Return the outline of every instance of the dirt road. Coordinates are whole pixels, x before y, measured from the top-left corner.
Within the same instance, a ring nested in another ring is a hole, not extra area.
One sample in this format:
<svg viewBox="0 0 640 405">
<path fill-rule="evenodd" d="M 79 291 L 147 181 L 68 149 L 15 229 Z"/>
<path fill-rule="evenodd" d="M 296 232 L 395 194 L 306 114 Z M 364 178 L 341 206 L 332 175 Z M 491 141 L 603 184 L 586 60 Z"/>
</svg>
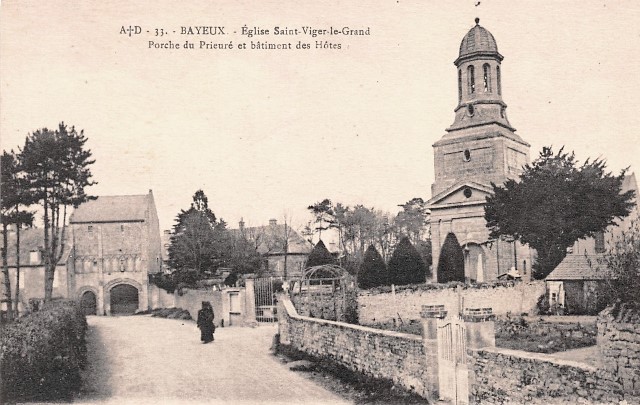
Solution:
<svg viewBox="0 0 640 405">
<path fill-rule="evenodd" d="M 339 397 L 290 370 L 268 352 L 277 329 L 274 324 L 255 328 L 228 327 L 216 329 L 215 342 L 204 345 L 199 340 L 199 332 L 193 321 L 187 321 L 153 318 L 146 316 L 124 317 L 89 317 L 88 346 L 89 365 L 84 373 L 84 387 L 75 403 L 151 404 L 268 403 L 293 404 L 305 404 L 347 403 Z"/>
</svg>

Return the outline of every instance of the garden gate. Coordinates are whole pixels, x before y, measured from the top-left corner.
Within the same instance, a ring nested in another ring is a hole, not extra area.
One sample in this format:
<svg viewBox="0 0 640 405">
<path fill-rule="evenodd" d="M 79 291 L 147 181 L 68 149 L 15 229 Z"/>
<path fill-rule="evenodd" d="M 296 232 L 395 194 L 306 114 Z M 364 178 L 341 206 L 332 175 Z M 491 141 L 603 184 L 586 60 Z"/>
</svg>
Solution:
<svg viewBox="0 0 640 405">
<path fill-rule="evenodd" d="M 457 315 L 444 318 L 437 321 L 439 395 L 441 400 L 448 400 L 457 405 L 469 404 L 468 376 L 466 330 L 463 319 Z"/>
<path fill-rule="evenodd" d="M 258 322 L 277 322 L 276 305 L 276 300 L 275 293 L 281 291 L 282 281 L 282 277 L 267 277 L 263 278 L 258 278 L 254 279 L 255 309 L 255 317 Z"/>
<path fill-rule="evenodd" d="M 356 312 L 355 303 L 358 299 L 354 281 L 344 269 L 338 266 L 326 264 L 307 268 L 299 281 L 295 282 L 290 294 L 292 300 L 299 314 L 322 319 L 345 322 L 354 322 Z"/>
</svg>

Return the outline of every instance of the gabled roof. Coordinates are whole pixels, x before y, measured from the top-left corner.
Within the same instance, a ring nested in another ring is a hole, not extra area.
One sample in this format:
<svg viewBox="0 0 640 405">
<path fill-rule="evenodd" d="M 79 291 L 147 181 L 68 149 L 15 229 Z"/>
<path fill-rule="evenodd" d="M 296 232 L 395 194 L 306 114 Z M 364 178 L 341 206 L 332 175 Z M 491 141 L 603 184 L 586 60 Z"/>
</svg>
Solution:
<svg viewBox="0 0 640 405">
<path fill-rule="evenodd" d="M 32 250 L 37 251 L 44 247 L 44 229 L 40 228 L 29 228 L 20 230 L 20 265 L 25 267 L 30 265 L 30 253 Z M 8 233 L 8 242 L 7 259 L 9 267 L 15 267 L 16 263 L 16 232 L 12 231 Z M 58 265 L 64 264 L 66 261 L 72 248 L 72 241 L 70 229 L 67 227 L 65 234 L 65 249 Z"/>
<path fill-rule="evenodd" d="M 111 222 L 142 221 L 147 220 L 149 206 L 150 194 L 142 195 L 104 196 L 97 197 L 97 199 L 86 202 L 80 205 L 73 213 L 70 219 L 70 223 L 88 223 Z"/>
<path fill-rule="evenodd" d="M 251 238 L 258 234 L 263 240 L 259 245 L 257 249 L 259 253 L 267 255 L 280 255 L 284 254 L 284 249 L 276 244 L 269 243 L 265 239 L 275 235 L 282 237 L 284 235 L 285 229 L 284 224 L 278 224 L 274 225 L 268 225 L 256 227 L 244 227 L 242 230 L 238 229 L 231 229 L 230 231 L 236 234 L 244 233 L 247 238 Z M 292 228 L 288 227 L 287 231 L 289 231 L 288 252 L 290 254 L 309 254 L 311 250 L 311 246 Z"/>
<path fill-rule="evenodd" d="M 444 190 L 439 193 L 426 202 L 428 206 L 433 206 L 443 202 L 446 198 L 467 187 L 473 190 L 476 190 L 487 194 L 491 194 L 494 190 L 492 188 L 484 184 L 472 181 L 464 181 L 456 183 Z M 484 203 L 484 201 L 473 200 L 469 202 Z"/>
<path fill-rule="evenodd" d="M 546 281 L 561 281 L 572 280 L 576 281 L 585 280 L 601 280 L 609 278 L 610 273 L 605 264 L 601 262 L 603 258 L 603 254 L 572 254 L 566 256 L 562 262 L 546 277 Z"/>
</svg>

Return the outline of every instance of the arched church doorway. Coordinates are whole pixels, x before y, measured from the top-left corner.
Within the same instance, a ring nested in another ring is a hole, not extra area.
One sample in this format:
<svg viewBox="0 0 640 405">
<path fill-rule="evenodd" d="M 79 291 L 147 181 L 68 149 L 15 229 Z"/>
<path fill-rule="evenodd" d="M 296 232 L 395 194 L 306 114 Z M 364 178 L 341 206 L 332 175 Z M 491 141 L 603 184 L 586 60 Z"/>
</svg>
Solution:
<svg viewBox="0 0 640 405">
<path fill-rule="evenodd" d="M 82 294 L 80 301 L 81 309 L 84 315 L 96 315 L 97 303 L 96 296 L 94 292 L 90 291 L 87 291 Z"/>
<path fill-rule="evenodd" d="M 485 255 L 482 247 L 475 243 L 468 243 L 465 249 L 465 275 L 472 281 L 480 283 L 485 281 L 486 279 L 485 275 L 486 261 Z"/>
<path fill-rule="evenodd" d="M 118 284 L 110 290 L 110 313 L 113 315 L 132 315 L 138 310 L 139 306 L 138 289 L 132 285 L 126 284 Z"/>
</svg>

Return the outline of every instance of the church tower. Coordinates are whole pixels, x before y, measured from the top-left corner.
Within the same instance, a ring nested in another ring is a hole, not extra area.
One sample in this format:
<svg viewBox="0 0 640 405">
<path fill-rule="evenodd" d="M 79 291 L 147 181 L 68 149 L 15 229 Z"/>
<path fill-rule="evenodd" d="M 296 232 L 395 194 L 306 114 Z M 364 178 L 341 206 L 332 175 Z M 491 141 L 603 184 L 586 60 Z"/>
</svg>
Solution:
<svg viewBox="0 0 640 405">
<path fill-rule="evenodd" d="M 456 61 L 458 98 L 454 121 L 444 136 L 434 144 L 435 181 L 432 185 L 432 197 L 428 202 L 431 213 L 431 227 L 435 281 L 445 281 L 442 274 L 437 274 L 440 252 L 446 239 L 457 242 L 463 251 L 465 279 L 479 282 L 492 280 L 515 269 L 525 280 L 530 278 L 531 255 L 528 248 L 517 243 L 502 241 L 490 241 L 484 218 L 484 205 L 486 196 L 492 192 L 491 183 L 501 184 L 509 178 L 517 177 L 525 164 L 529 162 L 529 144 L 516 134 L 507 117 L 506 110 L 507 106 L 502 98 L 501 65 L 503 58 L 491 33 L 479 24 L 479 18 L 462 40 Z"/>
</svg>

